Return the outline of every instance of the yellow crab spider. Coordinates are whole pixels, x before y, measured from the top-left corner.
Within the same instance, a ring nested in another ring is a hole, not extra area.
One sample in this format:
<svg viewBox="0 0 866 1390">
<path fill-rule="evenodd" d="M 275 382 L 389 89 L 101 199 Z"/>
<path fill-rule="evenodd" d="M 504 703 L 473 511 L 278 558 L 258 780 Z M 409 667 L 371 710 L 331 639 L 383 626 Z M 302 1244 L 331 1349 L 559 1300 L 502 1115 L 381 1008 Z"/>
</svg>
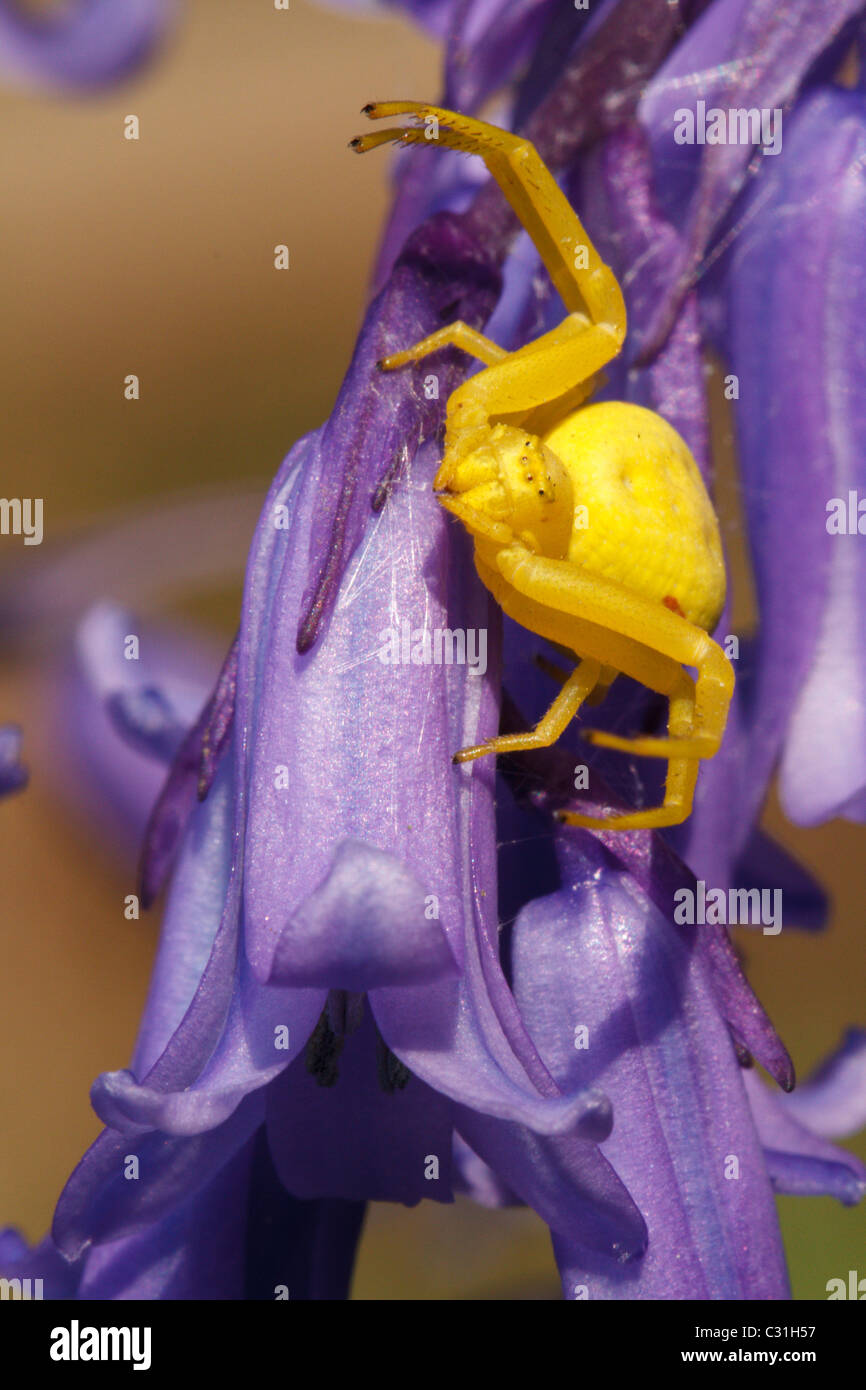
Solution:
<svg viewBox="0 0 866 1390">
<path fill-rule="evenodd" d="M 685 442 L 665 420 L 648 409 L 622 402 L 584 403 L 598 385 L 602 368 L 620 352 L 626 333 L 626 309 L 617 279 L 598 255 L 576 214 L 530 142 L 489 124 L 423 103 L 386 101 L 363 108 L 369 118 L 408 117 L 413 122 L 355 138 L 351 146 L 361 153 L 386 142 L 435 143 L 480 156 L 532 238 L 568 312 L 559 326 L 515 352 L 508 352 L 462 322 L 452 323 L 379 364 L 389 371 L 452 344 L 486 364 L 452 393 L 447 404 L 444 454 L 433 484 L 441 502 L 473 535 L 476 571 L 504 611 L 522 626 L 574 653 L 579 662 L 534 730 L 496 738 L 454 754 L 454 761 L 554 744 L 583 704 L 623 673 L 669 698 L 668 737 L 623 738 L 589 730 L 592 743 L 632 754 L 668 760 L 663 805 L 601 819 L 563 811 L 559 818 L 576 826 L 628 829 L 678 824 L 690 815 L 699 762 L 716 754 L 724 732 L 734 679 L 731 663 L 710 636 L 724 605 L 726 580 L 717 519 L 697 466 Z M 696 682 L 683 668 L 696 669 Z"/>
</svg>

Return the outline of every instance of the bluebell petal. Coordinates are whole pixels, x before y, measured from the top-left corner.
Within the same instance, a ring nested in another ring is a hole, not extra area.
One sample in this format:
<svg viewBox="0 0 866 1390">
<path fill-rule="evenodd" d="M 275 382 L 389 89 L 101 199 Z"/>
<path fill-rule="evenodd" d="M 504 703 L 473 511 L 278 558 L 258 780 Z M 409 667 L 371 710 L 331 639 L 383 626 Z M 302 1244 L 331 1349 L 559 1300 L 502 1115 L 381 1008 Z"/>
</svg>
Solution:
<svg viewBox="0 0 866 1390">
<path fill-rule="evenodd" d="M 61 1255 L 50 1236 L 45 1238 L 32 1249 L 16 1230 L 8 1228 L 0 1232 L 0 1278 L 22 1280 L 21 1296 L 51 1300 L 65 1300 L 76 1298 L 81 1273 L 82 1261 L 70 1262 Z"/>
<path fill-rule="evenodd" d="M 310 654 L 299 655 L 294 644 L 304 585 L 302 553 L 308 542 L 308 526 L 319 504 L 320 471 L 311 469 L 304 479 L 302 510 L 278 568 L 282 576 L 268 636 L 269 661 L 256 686 L 256 741 L 252 750 L 244 877 L 247 953 L 258 977 L 268 979 L 282 930 L 303 901 L 327 877 L 336 847 L 347 837 L 368 840 L 375 849 L 393 854 L 438 903 L 438 919 L 460 961 L 461 888 L 453 867 L 457 849 L 454 807 L 460 782 L 449 758 L 463 733 L 474 736 L 474 723 L 486 679 L 472 674 L 466 665 L 382 664 L 389 629 L 418 631 L 470 626 L 488 633 L 487 605 L 478 623 L 464 624 L 446 604 L 455 566 L 444 545 L 445 521 L 420 468 L 412 471 L 378 516 L 371 516 L 365 545 L 346 575 L 326 634 Z"/>
<path fill-rule="evenodd" d="M 244 1252 L 251 1157 L 249 1144 L 227 1162 L 204 1188 L 173 1204 L 163 1216 L 130 1235 L 96 1244 L 86 1253 L 78 1295 L 79 1300 L 227 1300 L 243 1298 L 245 1273 Z"/>
<path fill-rule="evenodd" d="M 225 1021 L 211 1053 L 194 1080 L 185 1085 L 179 1083 L 187 1071 L 178 1072 L 173 1064 L 177 1056 L 197 1056 L 186 1031 L 187 1019 L 174 1036 L 156 1066 L 139 1082 L 129 1070 L 105 1073 L 93 1084 L 91 1102 L 100 1118 L 118 1131 L 135 1133 L 142 1129 L 157 1129 L 176 1136 L 193 1136 L 206 1132 L 226 1120 L 249 1094 L 267 1086 L 303 1051 L 326 1002 L 327 992 L 320 989 L 287 989 L 261 985 L 254 978 L 242 957 L 238 965 Z M 189 1015 L 194 1025 L 195 1009 Z"/>
<path fill-rule="evenodd" d="M 414 342 L 441 325 L 443 318 L 457 318 L 480 328 L 494 305 L 500 286 L 496 249 L 474 237 L 461 218 L 445 213 L 425 224 L 407 242 L 384 289 L 376 296 L 365 317 L 352 362 L 328 422 L 317 441 L 322 468 L 317 491 L 308 552 L 303 561 L 304 596 L 296 617 L 298 652 L 309 652 L 332 609 L 341 579 L 364 534 L 372 505 L 380 509 L 388 493 L 381 486 L 398 469 L 403 476 L 422 440 L 438 433 L 444 418 L 444 402 L 460 378 L 453 353 L 443 358 L 438 371 L 438 398 L 422 388 L 431 366 L 425 361 L 400 372 L 381 373 L 376 365 L 384 356 Z"/>
<path fill-rule="evenodd" d="M 794 1071 L 790 1056 L 747 981 L 724 926 L 708 924 L 697 928 L 673 923 L 673 909 L 683 889 L 695 898 L 696 878 L 660 834 L 646 831 L 612 831 L 572 832 L 568 842 L 569 854 L 578 866 L 582 855 L 588 867 L 597 863 L 602 847 L 609 863 L 623 871 L 677 932 L 684 947 L 698 955 L 715 998 L 716 1008 L 737 1041 L 765 1066 L 783 1088 L 790 1091 L 794 1084 Z M 593 770 L 593 791 L 576 798 L 573 788 L 574 753 L 566 750 L 567 735 L 556 747 L 520 755 L 520 765 L 532 774 L 531 805 L 548 812 L 564 807 L 596 813 L 601 807 L 619 804 L 599 773 Z M 536 826 L 529 833 L 539 833 Z"/>
<path fill-rule="evenodd" d="M 191 1196 L 182 1195 L 163 1215 L 130 1234 L 89 1247 L 73 1262 L 63 1258 L 50 1236 L 32 1251 L 15 1231 L 0 1232 L 0 1277 L 29 1279 L 31 1295 L 53 1300 L 253 1299 L 271 1302 L 279 1296 L 293 1300 L 346 1298 L 365 1205 L 346 1201 L 300 1201 L 289 1196 L 279 1184 L 270 1159 L 264 1128 L 260 1129 Z"/>
<path fill-rule="evenodd" d="M 125 78 L 145 61 L 162 38 L 176 7 L 170 0 L 74 0 L 55 11 L 36 15 L 14 0 L 4 0 L 0 8 L 0 72 L 5 78 L 29 84 L 75 90 L 99 87 Z"/>
<path fill-rule="evenodd" d="M 647 1230 L 642 1214 L 627 1188 L 596 1142 L 572 1136 L 553 1137 L 536 1134 L 524 1126 L 492 1118 L 473 1110 L 461 1109 L 456 1117 L 459 1133 L 504 1185 L 538 1213 L 551 1229 L 555 1240 L 567 1234 L 572 1249 L 609 1261 L 614 1270 L 640 1258 L 647 1247 Z"/>
<path fill-rule="evenodd" d="M 857 168 L 863 145 L 863 98 L 858 93 L 818 91 L 802 101 L 788 123 L 782 154 L 764 163 L 747 199 L 737 207 L 737 234 L 705 293 L 726 368 L 741 384 L 734 417 L 760 619 L 756 641 L 741 649 L 737 694 L 722 751 L 700 774 L 700 810 L 679 840 L 684 857 L 703 866 L 724 859 L 706 880 L 725 883 L 715 873 L 732 874 L 763 803 L 770 778 L 781 757 L 780 792 L 790 818 L 809 824 L 839 812 L 866 778 L 862 697 L 863 636 L 856 575 L 850 567 L 857 538 L 827 534 L 827 502 L 862 471 L 860 436 L 863 430 L 858 298 L 864 286 L 861 260 L 863 179 Z M 767 312 L 755 317 L 755 302 L 767 303 Z"/>
<path fill-rule="evenodd" d="M 452 21 L 448 30 L 445 54 L 445 88 L 443 105 L 471 113 L 494 91 L 503 87 L 526 62 L 549 18 L 558 9 L 557 0 L 466 0 L 461 4 L 455 4 Z M 587 16 L 570 6 L 571 40 L 576 38 Z M 564 35 L 560 41 L 567 45 L 569 36 Z"/>
<path fill-rule="evenodd" d="M 290 1196 L 282 1187 L 271 1159 L 267 1135 L 263 1128 L 254 1141 L 247 1214 L 244 1298 L 272 1302 L 280 1285 L 291 1300 L 342 1300 L 348 1298 L 356 1252 L 367 1204 L 340 1199 L 300 1200 Z"/>
<path fill-rule="evenodd" d="M 628 877 L 611 871 L 601 850 L 594 863 L 563 838 L 561 848 L 565 890 L 526 908 L 515 925 L 512 951 L 515 995 L 543 1055 L 561 1086 L 600 1085 L 613 1100 L 614 1130 L 601 1149 L 645 1217 L 650 1241 L 644 1261 L 618 1267 L 610 1261 L 584 1259 L 570 1232 L 555 1239 L 566 1295 L 573 1298 L 575 1285 L 587 1288 L 590 1298 L 786 1298 L 787 1282 L 770 1186 L 730 1036 L 718 1010 L 701 951 L 688 945 Z M 586 1026 L 588 1047 L 575 1046 L 577 1027 Z M 736 1181 L 724 1174 L 736 1160 Z"/>
<path fill-rule="evenodd" d="M 845 1035 L 839 1047 L 808 1080 L 800 1084 L 784 1103 L 785 1112 L 814 1134 L 827 1138 L 842 1138 L 857 1133 L 866 1126 L 866 1030 L 850 1029 Z"/>
<path fill-rule="evenodd" d="M 828 896 L 816 878 L 778 843 L 759 829 L 755 829 L 733 871 L 733 886 L 736 888 L 781 891 L 784 905 L 784 926 L 816 931 L 826 926 L 829 910 Z"/>
<path fill-rule="evenodd" d="M 458 972 L 457 964 L 439 923 L 431 917 L 424 887 L 396 856 L 350 838 L 339 843 L 326 878 L 291 914 L 280 936 L 270 975 L 272 983 L 321 986 L 363 992 L 375 987 L 419 984 Z"/>
<path fill-rule="evenodd" d="M 451 1107 L 445 1099 L 412 1075 L 404 1087 L 385 1091 L 378 1076 L 376 1031 L 368 1009 L 359 1029 L 346 1038 L 339 1059 L 339 1073 L 334 1086 L 317 1086 L 300 1057 L 269 1087 L 267 1095 L 267 1129 L 273 1165 L 285 1189 L 300 1198 L 331 1198 L 398 1201 L 412 1206 L 423 1198 L 444 1202 L 453 1201 L 451 1183 Z"/>
<path fill-rule="evenodd" d="M 866 1192 L 866 1166 L 860 1160 L 813 1133 L 794 1118 L 787 1108 L 788 1097 L 781 1097 L 771 1091 L 754 1072 L 746 1072 L 744 1078 L 757 1128 L 765 1153 L 768 1171 L 775 1191 L 792 1195 L 830 1195 L 847 1205 L 857 1204 Z"/>
<path fill-rule="evenodd" d="M 2 725 L 0 729 L 0 796 L 5 796 L 22 788 L 27 783 L 27 772 L 20 761 L 22 738 L 20 729 L 13 725 Z"/>
<path fill-rule="evenodd" d="M 575 185 L 576 203 L 582 210 L 600 251 L 617 273 L 626 296 L 629 328 L 624 355 L 608 369 L 611 398 L 632 400 L 658 412 L 674 426 L 688 444 L 705 477 L 709 474 L 709 449 L 706 389 L 697 298 L 694 294 L 685 295 L 665 346 L 649 366 L 640 371 L 633 365 L 669 276 L 671 263 L 682 253 L 681 237 L 659 208 L 650 148 L 642 131 L 636 126 L 614 132 L 589 156 Z"/>
<path fill-rule="evenodd" d="M 77 810 L 86 809 L 109 836 L 120 842 L 130 857 L 138 854 L 142 834 L 165 777 L 165 759 L 175 754 L 189 726 L 194 724 L 219 664 L 219 654 L 199 636 L 138 619 L 118 604 L 103 602 L 90 607 L 77 624 L 70 672 L 58 684 L 59 697 L 53 717 L 65 764 L 64 782 L 74 788 Z M 133 659 L 127 659 L 128 639 L 135 636 L 139 648 Z"/>
<path fill-rule="evenodd" d="M 661 297 L 643 345 L 648 355 L 656 352 L 668 335 L 683 296 L 691 286 L 714 235 L 742 185 L 755 149 L 748 143 L 703 144 L 674 142 L 676 113 L 704 100 L 707 108 L 787 110 L 812 66 L 862 8 L 860 0 L 842 0 L 833 6 L 816 6 L 809 0 L 792 0 L 781 10 L 773 0 L 717 0 L 699 18 L 649 84 L 639 109 L 639 118 L 650 134 L 664 211 L 682 234 L 682 253 L 670 266 L 667 294 Z M 779 156 L 759 156 L 765 165 Z"/>
<path fill-rule="evenodd" d="M 52 1236 L 60 1252 L 68 1259 L 77 1259 L 88 1246 L 140 1232 L 201 1191 L 247 1143 L 262 1123 L 264 1108 L 260 1091 L 249 1096 L 221 1126 L 195 1138 L 172 1138 L 157 1132 L 121 1135 L 106 1129 L 84 1155 L 65 1185 L 54 1214 Z M 130 1176 L 130 1159 L 138 1161 L 137 1177 Z"/>
<path fill-rule="evenodd" d="M 792 672 L 796 694 L 780 769 L 780 795 L 785 812 L 798 823 L 815 824 L 839 815 L 866 821 L 866 616 L 863 603 L 866 575 L 862 534 L 827 534 L 830 499 L 840 499 L 848 514 L 850 498 L 866 499 L 866 356 L 861 326 L 866 308 L 866 174 L 866 96 L 859 92 L 819 92 L 802 107 L 789 137 L 788 160 L 757 231 L 752 263 L 737 267 L 746 279 L 781 250 L 789 280 L 778 285 L 787 298 L 790 329 L 780 314 L 775 330 L 809 332 L 809 351 L 801 357 L 803 377 L 791 375 L 775 388 L 774 398 L 789 415 L 787 474 L 817 473 L 824 492 L 813 499 L 819 509 L 813 522 L 824 544 L 824 572 L 804 569 L 805 555 L 791 533 L 787 544 L 797 546 L 798 573 L 807 573 L 824 600 L 810 667 L 799 682 Z M 789 260 L 765 221 L 782 202 L 804 205 L 792 231 Z M 798 434 L 793 395 L 808 383 L 815 413 Z M 808 294 L 819 318 L 808 330 L 793 305 Z M 799 489 L 796 497 L 806 524 L 812 500 Z"/>
<path fill-rule="evenodd" d="M 270 1161 L 264 1129 L 260 1129 L 215 1175 L 205 1187 L 135 1233 L 91 1247 L 73 1268 L 80 1269 L 77 1297 L 82 1300 L 273 1300 L 346 1299 L 364 1208 L 362 1203 L 334 1201 L 297 1201 L 279 1186 Z"/>
<path fill-rule="evenodd" d="M 196 1135 L 224 1121 L 249 1092 L 265 1086 L 303 1049 L 325 1003 L 325 990 L 292 990 L 263 986 L 253 979 L 242 951 L 238 953 L 239 919 L 232 870 L 232 778 L 230 761 L 220 772 L 208 799 L 196 810 L 172 886 L 159 950 L 131 1070 L 103 1074 L 94 1085 L 90 1098 L 100 1118 L 122 1132 L 153 1128 L 177 1135 Z"/>
<path fill-rule="evenodd" d="M 209 798 L 198 807 L 188 831 L 166 920 L 160 952 L 132 1072 L 107 1073 L 94 1084 L 91 1099 L 100 1116 L 120 1130 L 134 1133 L 157 1127 L 180 1136 L 198 1134 L 228 1118 L 247 1094 L 264 1086 L 303 1048 L 324 1003 L 325 991 L 287 990 L 263 986 L 252 978 L 244 954 L 237 949 L 242 930 L 237 874 L 233 865 L 236 801 L 232 796 L 233 772 L 231 756 L 223 764 Z"/>
<path fill-rule="evenodd" d="M 182 1020 L 202 979 L 221 921 L 229 886 L 231 867 L 232 780 L 230 767 L 225 768 L 205 804 L 197 808 L 190 826 L 186 844 L 173 879 L 162 926 L 158 950 L 131 1068 L 140 1078 L 147 1074 L 162 1054 Z"/>
<path fill-rule="evenodd" d="M 233 718 L 238 653 L 236 641 L 230 649 L 211 694 L 202 704 L 197 718 L 185 731 L 159 795 L 152 808 L 145 831 L 140 870 L 141 899 L 145 907 L 150 906 L 160 891 L 173 864 L 197 800 L 203 800 L 212 785 L 221 758 L 226 749 Z"/>
<path fill-rule="evenodd" d="M 476 1204 L 493 1209 L 522 1204 L 520 1200 L 495 1171 L 479 1157 L 455 1129 L 452 1144 L 452 1168 L 454 1189 L 470 1197 Z"/>
</svg>

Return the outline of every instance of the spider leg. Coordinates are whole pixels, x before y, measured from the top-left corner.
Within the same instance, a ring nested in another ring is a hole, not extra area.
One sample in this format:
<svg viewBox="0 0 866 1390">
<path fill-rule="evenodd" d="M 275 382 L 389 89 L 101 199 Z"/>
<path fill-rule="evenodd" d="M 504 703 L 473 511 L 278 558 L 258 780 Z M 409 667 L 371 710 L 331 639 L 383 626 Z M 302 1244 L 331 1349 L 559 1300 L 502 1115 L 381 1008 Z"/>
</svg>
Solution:
<svg viewBox="0 0 866 1390">
<path fill-rule="evenodd" d="M 608 686 L 620 671 L 669 699 L 669 730 L 674 740 L 674 755 L 680 739 L 691 735 L 694 723 L 695 683 L 677 662 L 645 645 L 563 611 L 542 605 L 506 582 L 504 577 L 475 555 L 479 576 L 506 612 L 522 626 L 542 633 L 566 654 L 573 651 L 592 652 L 595 660 L 604 652 L 599 679 L 591 695 Z M 571 824 L 595 828 L 631 829 L 680 823 L 690 812 L 699 763 L 693 758 L 670 756 L 663 803 L 660 807 L 603 818 L 592 818 L 577 812 L 561 812 L 560 818 Z M 542 657 L 539 664 L 563 684 L 567 674 Z M 584 703 L 595 703 L 590 696 Z"/>
<path fill-rule="evenodd" d="M 672 739 L 657 737 L 621 737 L 602 730 L 591 729 L 584 732 L 584 738 L 593 745 L 628 753 L 633 756 L 642 757 L 670 758 L 672 750 Z M 676 752 L 681 756 L 698 759 L 703 759 L 713 757 L 718 746 L 709 735 L 694 737 L 683 736 L 676 738 Z"/>
<path fill-rule="evenodd" d="M 495 363 L 460 386 L 449 398 L 443 464 L 433 486 L 446 488 L 458 456 L 477 446 L 493 418 L 522 416 L 521 427 L 531 428 L 548 416 L 551 402 L 564 400 L 573 409 L 593 388 L 580 386 L 596 377 L 603 366 L 618 354 L 626 333 L 625 305 L 616 277 L 600 258 L 583 225 L 530 142 L 484 122 L 420 102 L 370 103 L 363 111 L 372 119 L 405 115 L 424 123 L 389 128 L 354 139 L 351 144 L 359 153 L 392 141 L 404 144 L 435 144 L 481 156 L 536 246 L 569 314 L 563 323 L 549 333 Z"/>
<path fill-rule="evenodd" d="M 621 647 L 622 637 L 635 644 L 628 662 L 627 671 L 659 689 L 658 663 L 651 654 L 697 669 L 699 679 L 693 684 L 683 671 L 670 691 L 670 736 L 666 739 L 611 742 L 609 737 L 594 740 L 637 754 L 649 744 L 653 756 L 664 756 L 670 763 L 664 806 L 598 822 L 563 812 L 569 823 L 626 828 L 678 823 L 689 813 L 698 759 L 712 757 L 721 742 L 734 682 L 733 671 L 725 655 L 705 632 L 670 610 L 601 577 L 587 573 L 564 561 L 552 560 L 517 546 L 499 550 L 495 561 L 500 576 L 519 595 L 535 604 L 595 626 L 594 656 L 606 665 L 606 643 L 612 652 Z"/>
<path fill-rule="evenodd" d="M 360 153 L 392 140 L 405 144 L 438 144 L 482 157 L 520 221 L 532 239 L 568 311 L 587 314 L 592 323 L 607 326 L 621 344 L 625 336 L 626 320 L 624 301 L 616 278 L 599 256 L 579 218 L 530 141 L 474 118 L 423 103 L 399 102 L 370 103 L 363 111 L 371 120 L 404 115 L 426 123 L 426 127 L 413 125 L 391 128 L 354 139 L 350 144 Z"/>
<path fill-rule="evenodd" d="M 623 830 L 657 828 L 680 823 L 687 818 L 691 810 L 699 763 L 695 757 L 671 756 L 673 748 L 688 741 L 694 715 L 695 687 L 690 677 L 677 667 L 672 690 L 659 692 L 669 695 L 669 734 L 668 765 L 663 802 L 657 807 L 605 817 L 592 817 L 576 812 L 562 810 L 555 812 L 556 819 L 565 824 L 582 828 Z"/>
<path fill-rule="evenodd" d="M 580 662 L 565 680 L 561 690 L 534 729 L 520 734 L 498 736 L 482 744 L 462 749 L 453 755 L 453 763 L 462 763 L 485 755 L 548 747 L 557 741 L 568 724 L 576 715 L 581 704 L 593 689 L 601 673 L 600 663 L 588 659 Z"/>
<path fill-rule="evenodd" d="M 584 703 L 592 708 L 601 704 L 606 697 L 611 686 L 619 673 L 614 667 L 602 666 L 600 672 L 599 678 L 590 694 L 586 696 Z M 536 653 L 533 659 L 535 664 L 538 668 L 561 686 L 565 684 L 570 674 L 548 658 L 542 653 Z M 563 655 L 570 656 L 569 652 L 563 652 Z M 583 736 L 588 737 L 591 730 Z"/>
<path fill-rule="evenodd" d="M 410 348 L 390 354 L 378 363 L 382 370 L 390 371 L 429 355 L 447 346 L 455 346 L 484 362 L 488 366 L 494 365 L 507 356 L 507 351 L 462 321 L 457 320 L 431 334 Z"/>
</svg>

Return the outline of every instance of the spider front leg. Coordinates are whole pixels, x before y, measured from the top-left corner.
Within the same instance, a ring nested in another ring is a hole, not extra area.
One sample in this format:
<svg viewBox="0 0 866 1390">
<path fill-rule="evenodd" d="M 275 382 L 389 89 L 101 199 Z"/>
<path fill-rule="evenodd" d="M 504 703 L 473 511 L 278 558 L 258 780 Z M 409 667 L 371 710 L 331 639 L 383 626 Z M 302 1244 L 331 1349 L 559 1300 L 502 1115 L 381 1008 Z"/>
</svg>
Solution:
<svg viewBox="0 0 866 1390">
<path fill-rule="evenodd" d="M 349 143 L 359 154 L 386 143 L 437 145 L 480 156 L 532 239 L 568 311 L 584 315 L 593 324 L 606 325 L 622 344 L 625 335 L 626 319 L 624 301 L 616 278 L 599 256 L 581 222 L 532 144 L 522 137 L 457 112 L 419 102 L 397 101 L 368 104 L 362 112 L 371 119 L 406 116 L 421 124 L 402 125 L 355 138 Z"/>
<path fill-rule="evenodd" d="M 446 489 L 459 457 L 477 446 L 494 417 L 522 416 L 521 427 L 530 428 L 553 401 L 565 402 L 571 410 L 595 388 L 601 368 L 619 353 L 626 333 L 625 304 L 616 278 L 599 256 L 584 227 L 531 143 L 498 127 L 440 108 L 413 102 L 370 103 L 363 111 L 372 119 L 405 115 L 423 123 L 397 127 L 354 138 L 350 145 L 360 153 L 385 143 L 436 144 L 482 157 L 534 243 L 569 313 L 556 329 L 513 353 L 506 353 L 463 324 L 452 325 L 404 352 L 392 355 L 382 364 L 389 368 L 453 342 L 486 361 L 488 368 L 454 391 L 448 402 L 444 458 L 434 486 Z"/>
</svg>

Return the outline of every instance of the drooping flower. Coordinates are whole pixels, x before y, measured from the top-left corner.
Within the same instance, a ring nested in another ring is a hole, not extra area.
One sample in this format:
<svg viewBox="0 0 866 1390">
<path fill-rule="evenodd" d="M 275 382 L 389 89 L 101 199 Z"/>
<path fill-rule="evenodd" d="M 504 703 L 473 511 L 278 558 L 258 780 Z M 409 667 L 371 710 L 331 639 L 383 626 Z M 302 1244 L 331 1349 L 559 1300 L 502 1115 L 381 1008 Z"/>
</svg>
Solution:
<svg viewBox="0 0 866 1390">
<path fill-rule="evenodd" d="M 20 762 L 21 746 L 21 732 L 15 725 L 0 726 L 0 798 L 21 789 L 27 782 L 27 772 Z"/>
<path fill-rule="evenodd" d="M 57 686 L 62 693 L 54 724 L 64 763 L 62 782 L 73 791 L 78 811 L 91 815 L 102 835 L 117 846 L 133 869 L 149 816 L 170 765 L 201 708 L 218 669 L 219 658 L 200 634 L 139 621 L 117 603 L 103 602 L 89 607 L 76 626 L 74 649 Z M 75 728 L 75 739 L 64 738 L 61 720 Z"/>
<path fill-rule="evenodd" d="M 69 0 L 62 8 L 40 15 L 13 0 L 4 0 L 0 7 L 0 75 L 5 81 L 63 91 L 78 91 L 101 87 L 125 78 L 147 60 L 163 37 L 175 9 L 173 0 Z"/>
</svg>

